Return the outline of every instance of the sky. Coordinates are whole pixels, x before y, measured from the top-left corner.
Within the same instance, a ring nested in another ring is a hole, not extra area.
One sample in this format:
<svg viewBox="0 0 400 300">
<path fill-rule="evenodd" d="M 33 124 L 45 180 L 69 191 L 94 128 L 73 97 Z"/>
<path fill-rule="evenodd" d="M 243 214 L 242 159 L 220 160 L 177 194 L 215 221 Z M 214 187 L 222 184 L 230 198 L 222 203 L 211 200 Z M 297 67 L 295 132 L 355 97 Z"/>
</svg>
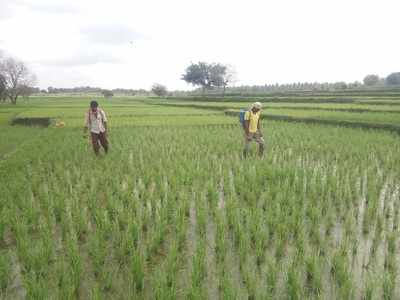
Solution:
<svg viewBox="0 0 400 300">
<path fill-rule="evenodd" d="M 400 71 L 400 45 L 398 16 L 400 0 L 266 0 L 262 1 L 250 0 L 147 0 L 143 1 L 60 0 L 0 0 L 0 50 L 25 62 L 36 75 L 40 88 L 55 87 L 94 86 L 105 88 L 150 88 L 153 83 L 165 84 L 169 90 L 192 88 L 181 79 L 185 69 L 191 62 L 217 62 L 233 66 L 237 74 L 237 85 L 260 85 L 278 83 L 309 82 L 361 81 L 366 74 L 375 74 L 384 77 L 393 72 Z"/>
</svg>

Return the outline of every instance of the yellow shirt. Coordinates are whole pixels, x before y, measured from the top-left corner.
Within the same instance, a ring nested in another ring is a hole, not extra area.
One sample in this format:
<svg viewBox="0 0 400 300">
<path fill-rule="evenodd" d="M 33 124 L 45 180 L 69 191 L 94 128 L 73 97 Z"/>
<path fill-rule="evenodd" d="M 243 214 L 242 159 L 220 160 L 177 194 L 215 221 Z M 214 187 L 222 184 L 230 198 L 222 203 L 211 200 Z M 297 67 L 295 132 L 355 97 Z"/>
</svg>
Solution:
<svg viewBox="0 0 400 300">
<path fill-rule="evenodd" d="M 252 111 L 246 111 L 244 119 L 248 121 L 249 121 L 249 132 L 252 133 L 256 133 L 257 131 L 258 123 L 260 116 L 260 111 L 254 114 Z"/>
</svg>

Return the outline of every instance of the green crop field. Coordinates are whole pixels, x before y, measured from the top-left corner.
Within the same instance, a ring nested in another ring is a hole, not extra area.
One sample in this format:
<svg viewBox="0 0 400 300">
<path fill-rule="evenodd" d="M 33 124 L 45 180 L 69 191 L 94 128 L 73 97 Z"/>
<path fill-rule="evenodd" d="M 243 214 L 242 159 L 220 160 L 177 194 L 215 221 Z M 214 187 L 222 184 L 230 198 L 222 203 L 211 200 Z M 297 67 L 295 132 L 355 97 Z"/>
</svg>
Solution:
<svg viewBox="0 0 400 300">
<path fill-rule="evenodd" d="M 237 117 L 225 115 L 223 111 L 248 107 L 249 102 L 205 102 L 164 99 L 117 98 L 99 101 L 109 117 L 110 153 L 96 158 L 87 139 L 82 138 L 82 128 L 89 98 L 70 97 L 36 98 L 14 106 L 0 104 L 0 299 L 351 299 L 400 299 L 400 241 L 399 237 L 400 211 L 400 135 L 392 131 L 278 121 L 264 118 L 262 126 L 266 142 L 266 156 L 262 159 L 257 158 L 255 144 L 248 159 L 242 159 L 243 135 Z M 400 125 L 400 114 L 396 106 L 387 106 L 387 100 L 378 105 L 343 103 L 294 103 L 265 104 L 265 114 L 351 121 L 368 124 Z M 65 122 L 65 128 L 9 126 L 12 117 L 48 117 Z M 359 108 L 371 110 L 366 112 L 350 111 Z"/>
</svg>

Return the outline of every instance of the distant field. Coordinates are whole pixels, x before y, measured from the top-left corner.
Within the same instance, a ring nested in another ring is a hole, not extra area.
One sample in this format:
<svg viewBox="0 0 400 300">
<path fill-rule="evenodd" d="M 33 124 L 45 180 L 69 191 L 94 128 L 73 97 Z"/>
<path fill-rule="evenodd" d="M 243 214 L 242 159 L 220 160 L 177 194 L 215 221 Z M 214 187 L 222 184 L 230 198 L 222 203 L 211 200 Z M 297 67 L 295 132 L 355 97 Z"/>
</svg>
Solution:
<svg viewBox="0 0 400 300">
<path fill-rule="evenodd" d="M 265 103 L 263 127 L 267 150 L 264 159 L 257 159 L 254 144 L 249 159 L 242 159 L 243 132 L 238 123 L 238 109 L 249 107 L 250 101 L 204 102 L 130 97 L 98 100 L 109 117 L 110 154 L 96 158 L 87 139 L 82 137 L 83 118 L 92 97 L 48 97 L 32 99 L 14 106 L 0 105 L 0 299 L 307 299 L 398 299 L 400 295 L 400 238 L 400 176 L 399 135 L 390 131 L 341 127 L 340 122 L 356 122 L 362 124 L 399 124 L 400 114 L 396 105 L 348 103 Z M 49 117 L 65 122 L 65 128 L 9 126 L 12 117 Z M 292 123 L 272 120 L 267 116 L 277 116 L 341 121 L 334 125 Z M 233 116 L 224 115 L 226 110 L 233 110 Z"/>
</svg>

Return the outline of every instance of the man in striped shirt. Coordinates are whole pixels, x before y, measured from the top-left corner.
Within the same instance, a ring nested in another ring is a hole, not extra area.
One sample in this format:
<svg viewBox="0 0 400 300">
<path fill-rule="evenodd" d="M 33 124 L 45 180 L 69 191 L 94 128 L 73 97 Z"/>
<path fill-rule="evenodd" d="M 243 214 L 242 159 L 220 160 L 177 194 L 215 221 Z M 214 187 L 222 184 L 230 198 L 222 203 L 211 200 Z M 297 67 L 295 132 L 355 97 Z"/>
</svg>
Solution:
<svg viewBox="0 0 400 300">
<path fill-rule="evenodd" d="M 86 114 L 84 131 L 85 135 L 89 129 L 94 152 L 97 156 L 99 154 L 100 146 L 101 144 L 106 154 L 108 151 L 107 128 L 107 120 L 105 112 L 100 108 L 98 107 L 98 103 L 95 101 L 91 101 L 89 110 Z"/>
</svg>

